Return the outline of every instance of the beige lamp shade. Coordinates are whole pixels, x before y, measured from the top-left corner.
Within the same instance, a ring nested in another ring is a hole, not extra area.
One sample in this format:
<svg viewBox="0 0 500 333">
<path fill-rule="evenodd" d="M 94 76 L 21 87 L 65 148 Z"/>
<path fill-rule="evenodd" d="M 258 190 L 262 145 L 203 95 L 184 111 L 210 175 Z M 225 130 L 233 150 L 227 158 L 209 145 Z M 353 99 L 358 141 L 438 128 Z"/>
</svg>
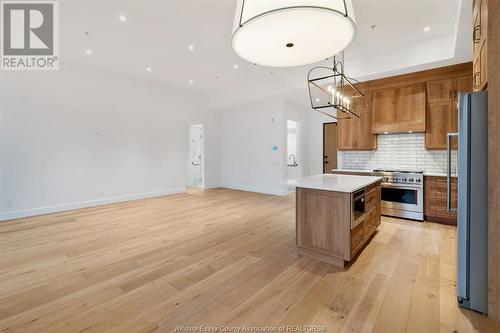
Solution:
<svg viewBox="0 0 500 333">
<path fill-rule="evenodd" d="M 287 67 L 305 65 L 320 61 L 339 53 L 352 43 L 356 34 L 356 27 L 352 4 L 352 0 L 239 0 L 237 4 L 233 32 L 232 45 L 235 52 L 246 61 L 260 65 L 276 67 Z"/>
</svg>

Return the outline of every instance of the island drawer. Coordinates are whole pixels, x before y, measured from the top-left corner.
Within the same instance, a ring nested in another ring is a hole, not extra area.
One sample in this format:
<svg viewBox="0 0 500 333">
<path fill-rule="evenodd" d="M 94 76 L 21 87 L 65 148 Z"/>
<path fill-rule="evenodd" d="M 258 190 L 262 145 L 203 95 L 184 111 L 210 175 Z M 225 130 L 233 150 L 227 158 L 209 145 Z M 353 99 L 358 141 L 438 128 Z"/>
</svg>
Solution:
<svg viewBox="0 0 500 333">
<path fill-rule="evenodd" d="M 368 214 L 365 220 L 364 221 L 364 227 L 363 234 L 365 239 L 370 237 L 375 231 L 378 226 L 380 221 L 379 220 L 376 207 L 375 209 L 374 207 Z"/>
<path fill-rule="evenodd" d="M 363 223 L 356 227 L 352 230 L 351 231 L 351 256 L 363 245 L 364 235 L 364 228 Z"/>
<path fill-rule="evenodd" d="M 381 194 L 381 190 L 380 187 L 376 187 L 368 190 L 367 191 L 365 196 L 366 200 L 366 211 L 369 212 L 373 209 L 377 207 L 377 206 L 380 201 Z"/>
</svg>

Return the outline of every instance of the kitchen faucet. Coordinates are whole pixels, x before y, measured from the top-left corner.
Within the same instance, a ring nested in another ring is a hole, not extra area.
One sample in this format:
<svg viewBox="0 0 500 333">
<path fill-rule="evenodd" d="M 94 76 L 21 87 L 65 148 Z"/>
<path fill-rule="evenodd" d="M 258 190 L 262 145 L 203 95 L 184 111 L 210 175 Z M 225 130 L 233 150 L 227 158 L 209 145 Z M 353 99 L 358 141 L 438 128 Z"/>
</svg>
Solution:
<svg viewBox="0 0 500 333">
<path fill-rule="evenodd" d="M 288 160 L 289 163 L 287 164 L 290 166 L 297 166 L 296 160 L 296 156 L 294 154 L 290 154 Z M 293 162 L 294 163 L 290 164 L 290 159 L 292 159 L 293 157 Z"/>
</svg>

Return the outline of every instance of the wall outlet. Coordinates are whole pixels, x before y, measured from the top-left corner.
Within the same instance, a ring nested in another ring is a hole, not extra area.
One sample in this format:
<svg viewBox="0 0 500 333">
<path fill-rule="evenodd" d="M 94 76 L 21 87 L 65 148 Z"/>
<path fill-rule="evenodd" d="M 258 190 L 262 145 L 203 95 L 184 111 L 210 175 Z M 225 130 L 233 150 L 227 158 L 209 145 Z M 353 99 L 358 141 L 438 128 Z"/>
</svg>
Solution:
<svg viewBox="0 0 500 333">
<path fill-rule="evenodd" d="M 172 188 L 176 188 L 176 182 L 172 182 Z"/>
<path fill-rule="evenodd" d="M 8 208 L 12 208 L 13 206 L 13 201 L 9 200 L 7 200 L 6 203 L 6 207 Z"/>
<path fill-rule="evenodd" d="M 100 193 L 99 193 L 102 198 L 105 194 L 104 190 L 101 190 Z"/>
</svg>

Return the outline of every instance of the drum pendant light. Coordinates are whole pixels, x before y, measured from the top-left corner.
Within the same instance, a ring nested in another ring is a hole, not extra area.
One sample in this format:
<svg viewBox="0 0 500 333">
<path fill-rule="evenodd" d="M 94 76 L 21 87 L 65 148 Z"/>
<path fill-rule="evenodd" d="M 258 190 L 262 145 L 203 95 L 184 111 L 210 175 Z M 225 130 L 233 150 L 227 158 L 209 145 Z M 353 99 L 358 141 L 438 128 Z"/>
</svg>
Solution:
<svg viewBox="0 0 500 333">
<path fill-rule="evenodd" d="M 233 49 L 240 57 L 249 62 L 264 66 L 283 67 L 299 66 L 317 62 L 339 53 L 352 43 L 356 34 L 356 27 L 352 4 L 352 0 L 238 0 L 233 30 L 232 43 Z"/>
</svg>

